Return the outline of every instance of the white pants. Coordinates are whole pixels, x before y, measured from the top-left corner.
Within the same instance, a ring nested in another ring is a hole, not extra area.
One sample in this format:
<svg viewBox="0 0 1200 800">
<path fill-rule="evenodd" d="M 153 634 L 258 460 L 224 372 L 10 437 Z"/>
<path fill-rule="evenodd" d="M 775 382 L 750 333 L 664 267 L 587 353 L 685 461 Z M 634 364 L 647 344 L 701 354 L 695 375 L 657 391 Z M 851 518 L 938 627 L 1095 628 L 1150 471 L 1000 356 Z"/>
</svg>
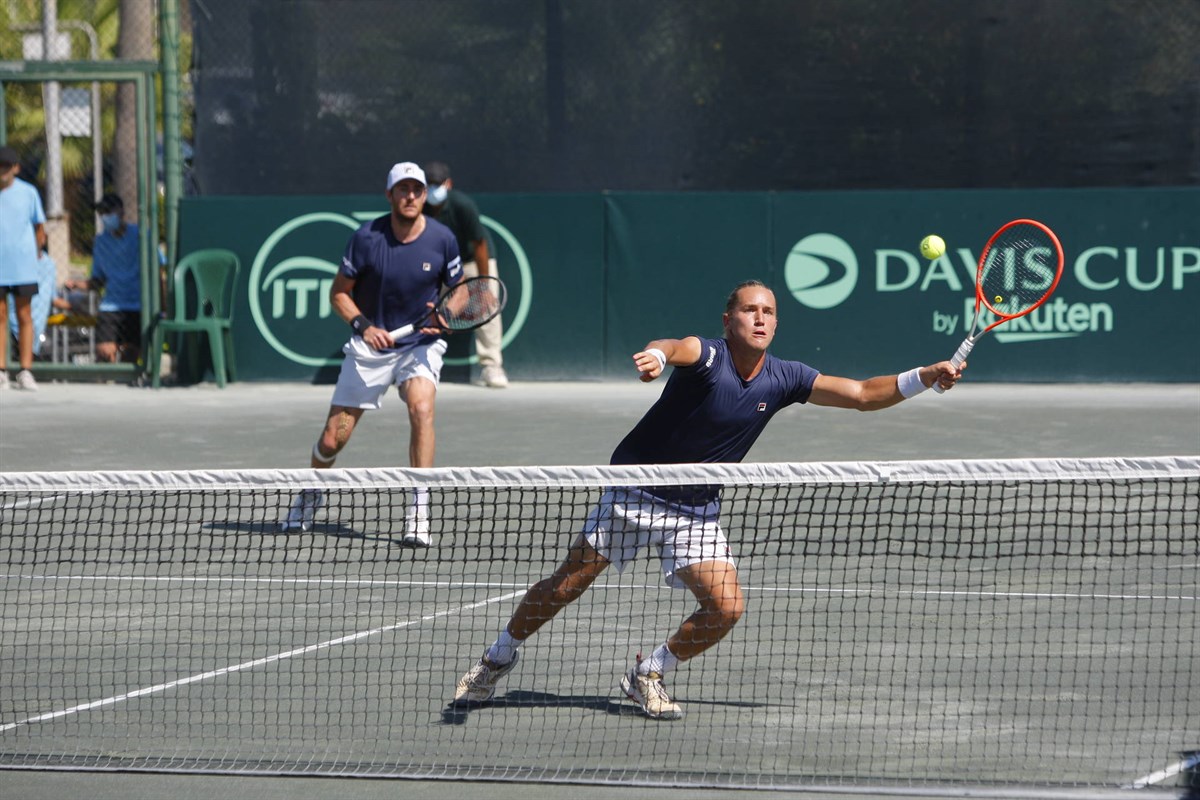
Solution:
<svg viewBox="0 0 1200 800">
<path fill-rule="evenodd" d="M 502 366 L 503 361 L 501 345 L 503 333 L 503 324 L 500 314 L 475 331 L 475 350 L 480 366 Z M 464 262 L 463 266 L 465 278 L 476 277 L 479 273 L 477 264 L 473 260 Z M 489 275 L 499 278 L 496 258 L 489 258 Z"/>
<path fill-rule="evenodd" d="M 410 378 L 423 377 L 438 385 L 447 343 L 444 339 L 438 339 L 429 344 L 416 346 L 403 351 L 377 351 L 356 335 L 351 338 L 343 348 L 345 355 L 331 404 L 348 408 L 380 409 L 384 395 L 391 386 L 398 386 Z"/>
<path fill-rule="evenodd" d="M 715 517 L 706 519 L 682 512 L 643 494 L 615 488 L 605 493 L 586 521 L 582 534 L 587 542 L 620 572 L 635 558 L 640 550 L 652 545 L 658 547 L 665 583 L 673 588 L 686 588 L 676 575 L 679 570 L 697 563 L 719 561 L 735 565 L 728 543 Z"/>
</svg>

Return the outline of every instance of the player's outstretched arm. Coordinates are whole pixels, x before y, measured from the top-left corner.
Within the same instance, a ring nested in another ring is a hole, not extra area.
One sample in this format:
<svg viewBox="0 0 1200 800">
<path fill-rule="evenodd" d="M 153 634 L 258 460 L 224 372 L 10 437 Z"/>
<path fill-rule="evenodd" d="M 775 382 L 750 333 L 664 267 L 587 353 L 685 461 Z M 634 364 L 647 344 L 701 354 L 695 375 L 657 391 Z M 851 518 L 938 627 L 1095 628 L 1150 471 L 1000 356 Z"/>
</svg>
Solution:
<svg viewBox="0 0 1200 800">
<path fill-rule="evenodd" d="M 948 360 L 931 365 L 917 368 L 901 374 L 875 377 L 862 381 L 821 374 L 816 380 L 809 401 L 817 405 L 871 411 L 890 407 L 931 387 L 936 383 L 944 389 L 951 389 L 961 379 L 961 369 L 955 368 Z"/>
<path fill-rule="evenodd" d="M 644 349 L 633 355 L 633 361 L 639 373 L 639 379 L 645 382 L 652 381 L 661 375 L 668 364 L 676 366 L 690 366 L 699 360 L 702 350 L 700 340 L 696 337 L 687 337 L 683 339 L 663 339 L 650 341 Z"/>
</svg>

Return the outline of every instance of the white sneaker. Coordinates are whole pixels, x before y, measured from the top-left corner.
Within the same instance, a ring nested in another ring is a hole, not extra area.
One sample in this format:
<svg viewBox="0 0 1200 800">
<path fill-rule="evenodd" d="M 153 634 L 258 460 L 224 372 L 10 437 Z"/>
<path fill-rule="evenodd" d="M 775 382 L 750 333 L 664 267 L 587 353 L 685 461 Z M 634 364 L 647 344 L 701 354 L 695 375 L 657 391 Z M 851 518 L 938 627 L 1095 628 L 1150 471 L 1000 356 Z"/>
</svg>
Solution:
<svg viewBox="0 0 1200 800">
<path fill-rule="evenodd" d="M 495 365 L 484 366 L 481 372 L 480 381 L 482 384 L 490 388 L 506 388 L 509 382 L 505 372 L 502 367 Z"/>
<path fill-rule="evenodd" d="M 406 508 L 405 525 L 405 533 L 401 540 L 402 544 L 417 547 L 429 547 L 432 543 L 430 532 L 428 503 L 427 495 L 420 495 Z"/>
<path fill-rule="evenodd" d="M 28 391 L 38 391 L 38 385 L 32 373 L 28 370 L 21 370 L 16 377 L 16 383 L 18 388 Z"/>
<path fill-rule="evenodd" d="M 6 390 L 10 388 L 10 380 L 8 375 L 7 370 L 0 370 L 0 390 Z"/>
<path fill-rule="evenodd" d="M 503 665 L 494 664 L 483 657 L 466 673 L 458 680 L 452 705 L 462 707 L 486 702 L 494 697 L 498 681 L 514 669 L 519 659 L 519 652 L 514 652 L 513 661 Z"/>
<path fill-rule="evenodd" d="M 319 489 L 306 489 L 299 492 L 294 499 L 287 513 L 278 523 L 278 529 L 283 532 L 298 530 L 304 532 L 311 530 L 315 513 L 319 509 L 324 505 L 323 491 Z"/>
<path fill-rule="evenodd" d="M 662 675 L 654 672 L 642 676 L 638 671 L 636 664 L 621 680 L 620 684 L 622 689 L 628 697 L 638 703 L 647 717 L 657 720 L 677 720 L 683 718 L 683 711 L 680 705 L 674 702 L 668 693 L 662 681 Z"/>
</svg>

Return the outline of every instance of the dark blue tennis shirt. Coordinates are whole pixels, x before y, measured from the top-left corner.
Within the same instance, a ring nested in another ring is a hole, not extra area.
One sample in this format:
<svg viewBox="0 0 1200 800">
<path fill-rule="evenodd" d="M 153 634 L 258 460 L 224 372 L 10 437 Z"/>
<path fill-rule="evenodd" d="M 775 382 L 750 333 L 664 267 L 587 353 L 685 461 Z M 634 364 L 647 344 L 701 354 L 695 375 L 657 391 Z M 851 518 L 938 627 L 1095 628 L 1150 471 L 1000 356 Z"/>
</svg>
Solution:
<svg viewBox="0 0 1200 800">
<path fill-rule="evenodd" d="M 619 444 L 610 459 L 611 464 L 651 464 L 741 462 L 776 411 L 792 404 L 807 402 L 819 372 L 804 363 L 780 359 L 768 353 L 760 373 L 747 382 L 738 374 L 724 339 L 701 339 L 702 355 L 693 366 L 675 367 L 659 399 Z M 691 486 L 687 487 L 648 487 L 643 490 L 671 503 L 691 507 L 686 510 L 704 515 L 715 509 L 700 509 L 717 502 L 720 486 Z"/>
<path fill-rule="evenodd" d="M 397 240 L 392 230 L 389 214 L 365 223 L 352 236 L 347 246 L 339 273 L 356 281 L 351 295 L 362 312 L 377 326 L 391 331 L 419 319 L 430 312 L 429 303 L 437 302 L 442 284 L 448 287 L 458 284 L 463 279 L 462 264 L 456 240 L 449 228 L 427 217 L 425 230 L 413 242 L 403 243 Z M 415 331 L 397 342 L 397 349 L 404 349 L 438 338 Z"/>
</svg>

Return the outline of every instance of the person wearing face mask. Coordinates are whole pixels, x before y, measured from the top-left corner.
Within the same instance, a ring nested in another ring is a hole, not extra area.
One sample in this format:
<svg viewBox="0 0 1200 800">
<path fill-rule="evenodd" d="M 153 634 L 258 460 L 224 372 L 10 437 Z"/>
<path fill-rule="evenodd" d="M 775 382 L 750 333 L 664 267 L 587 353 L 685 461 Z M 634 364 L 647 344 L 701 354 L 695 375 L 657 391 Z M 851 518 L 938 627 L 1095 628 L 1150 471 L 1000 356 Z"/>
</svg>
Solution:
<svg viewBox="0 0 1200 800">
<path fill-rule="evenodd" d="M 135 362 L 140 354 L 141 337 L 141 272 L 138 224 L 124 221 L 124 203 L 117 194 L 108 193 L 94 206 L 99 215 L 102 230 L 94 240 L 92 275 L 87 281 L 68 280 L 64 285 L 67 289 L 84 289 L 103 292 L 98 310 L 96 332 L 96 356 L 99 361 L 113 362 L 122 361 Z"/>
<path fill-rule="evenodd" d="M 481 222 L 477 205 L 467 194 L 455 189 L 448 165 L 439 161 L 427 163 L 425 170 L 429 183 L 424 213 L 449 227 L 456 237 L 463 260 L 464 275 L 469 278 L 478 275 L 491 275 L 499 278 L 497 264 L 490 245 L 489 237 Z M 476 354 L 481 368 L 479 383 L 491 388 L 506 388 L 509 382 L 504 369 L 501 345 L 503 332 L 501 316 L 498 316 L 475 331 Z"/>
</svg>

